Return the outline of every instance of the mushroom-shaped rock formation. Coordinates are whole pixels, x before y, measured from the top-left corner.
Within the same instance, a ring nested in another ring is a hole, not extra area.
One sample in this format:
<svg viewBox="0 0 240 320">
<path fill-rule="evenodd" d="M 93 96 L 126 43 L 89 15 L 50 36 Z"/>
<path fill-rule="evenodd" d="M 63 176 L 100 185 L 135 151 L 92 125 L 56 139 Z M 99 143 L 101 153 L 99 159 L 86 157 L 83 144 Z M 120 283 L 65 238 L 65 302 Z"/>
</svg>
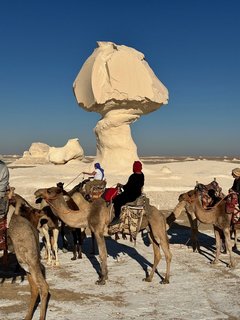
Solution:
<svg viewBox="0 0 240 320">
<path fill-rule="evenodd" d="M 73 84 L 75 96 L 79 105 L 89 112 L 94 111 L 100 113 L 102 117 L 95 127 L 95 132 L 97 139 L 97 153 L 96 157 L 105 169 L 112 171 L 117 168 L 117 170 L 131 167 L 132 162 L 138 159 L 137 148 L 131 136 L 130 124 L 138 119 L 141 115 L 150 113 L 156 110 L 162 105 L 168 103 L 168 89 L 161 83 L 145 60 L 142 53 L 132 48 L 122 45 L 117 45 L 111 42 L 98 42 L 98 46 L 83 65 Z"/>
<path fill-rule="evenodd" d="M 73 138 L 75 139 L 69 139 L 67 143 L 64 147 L 50 147 L 49 151 L 48 156 L 49 161 L 55 164 L 64 164 L 69 161 L 75 159 L 82 160 L 84 156 L 84 153 L 78 138 Z"/>
</svg>

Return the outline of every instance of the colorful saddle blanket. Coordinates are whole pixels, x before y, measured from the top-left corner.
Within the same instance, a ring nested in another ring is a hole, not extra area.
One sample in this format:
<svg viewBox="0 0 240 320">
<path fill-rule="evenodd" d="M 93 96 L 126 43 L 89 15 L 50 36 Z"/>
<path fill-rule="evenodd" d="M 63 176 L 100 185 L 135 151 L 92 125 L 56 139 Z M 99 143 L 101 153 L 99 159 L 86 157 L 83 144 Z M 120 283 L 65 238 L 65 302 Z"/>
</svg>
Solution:
<svg viewBox="0 0 240 320">
<path fill-rule="evenodd" d="M 110 233 L 113 234 L 120 232 L 124 235 L 130 235 L 134 241 L 136 241 L 137 235 L 140 230 L 143 216 L 145 213 L 147 199 L 145 195 L 141 195 L 141 196 L 134 201 L 135 202 L 128 203 L 121 208 L 120 221 L 120 223 L 112 226 L 109 229 Z"/>
<path fill-rule="evenodd" d="M 0 218 L 0 250 L 7 250 L 7 218 L 6 216 L 2 218 Z"/>
<path fill-rule="evenodd" d="M 203 208 L 208 208 L 214 206 L 220 199 L 224 197 L 223 192 L 222 194 L 222 189 L 219 185 L 215 179 L 213 181 L 206 185 L 197 182 L 195 188 L 195 190 L 199 191 L 201 195 L 202 203 Z"/>
<path fill-rule="evenodd" d="M 238 200 L 238 195 L 237 193 L 232 191 L 233 192 L 230 192 L 226 199 L 226 212 L 230 214 L 232 214 L 232 223 L 235 224 L 237 223 L 240 224 L 240 212 Z"/>
</svg>

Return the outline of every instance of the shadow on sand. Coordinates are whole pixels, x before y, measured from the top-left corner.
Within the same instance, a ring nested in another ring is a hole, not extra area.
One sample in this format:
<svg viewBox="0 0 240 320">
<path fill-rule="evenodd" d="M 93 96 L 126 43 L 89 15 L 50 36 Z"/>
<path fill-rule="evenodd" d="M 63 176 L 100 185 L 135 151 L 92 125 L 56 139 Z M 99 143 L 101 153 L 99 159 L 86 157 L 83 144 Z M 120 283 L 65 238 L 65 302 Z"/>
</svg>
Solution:
<svg viewBox="0 0 240 320">
<path fill-rule="evenodd" d="M 3 257 L 0 258 L 0 282 L 1 284 L 5 282 L 7 278 L 8 279 L 12 279 L 12 281 L 10 282 L 15 283 L 18 277 L 19 279 L 20 277 L 20 281 L 23 282 L 25 277 L 26 273 L 21 267 L 18 263 L 15 254 L 11 253 L 8 253 L 8 262 L 6 266 L 4 266 L 3 259 Z"/>
<path fill-rule="evenodd" d="M 106 237 L 105 236 L 108 255 L 109 256 L 116 260 L 120 257 L 120 254 L 126 255 L 130 257 L 139 263 L 145 273 L 145 277 L 149 276 L 148 271 L 148 267 L 152 268 L 153 264 L 146 259 L 140 254 L 138 253 L 137 249 L 133 248 L 127 244 L 131 244 L 129 239 L 126 240 L 126 245 L 118 242 L 110 237 Z M 91 238 L 87 238 L 84 242 L 83 248 L 83 252 L 84 252 L 91 263 L 93 267 L 99 275 L 100 266 L 97 257 L 89 253 L 91 249 Z M 164 279 L 164 277 L 159 274 L 157 270 L 156 269 L 156 274 L 160 277 L 161 281 L 161 283 Z M 145 245 L 149 246 L 148 240 L 144 240 Z M 153 251 L 151 247 L 148 249 Z M 141 237 L 140 233 L 139 235 L 139 239 Z M 96 249 L 96 254 L 98 254 L 97 251 Z"/>
</svg>

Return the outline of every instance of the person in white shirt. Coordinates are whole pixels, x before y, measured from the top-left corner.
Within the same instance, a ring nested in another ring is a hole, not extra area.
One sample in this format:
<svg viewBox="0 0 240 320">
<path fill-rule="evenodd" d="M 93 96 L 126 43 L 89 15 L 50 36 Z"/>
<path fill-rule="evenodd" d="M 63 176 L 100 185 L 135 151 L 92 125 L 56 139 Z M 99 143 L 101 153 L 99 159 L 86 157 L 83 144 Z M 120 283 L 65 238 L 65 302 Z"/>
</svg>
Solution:
<svg viewBox="0 0 240 320">
<path fill-rule="evenodd" d="M 93 180 L 88 181 L 85 186 L 85 190 L 87 196 L 88 195 L 91 193 L 91 189 L 95 186 L 104 186 L 106 183 L 104 179 L 104 169 L 102 168 L 101 167 L 99 163 L 95 163 L 94 166 L 94 171 L 90 173 L 88 172 L 83 172 L 83 174 L 86 174 L 92 176 Z"/>
</svg>

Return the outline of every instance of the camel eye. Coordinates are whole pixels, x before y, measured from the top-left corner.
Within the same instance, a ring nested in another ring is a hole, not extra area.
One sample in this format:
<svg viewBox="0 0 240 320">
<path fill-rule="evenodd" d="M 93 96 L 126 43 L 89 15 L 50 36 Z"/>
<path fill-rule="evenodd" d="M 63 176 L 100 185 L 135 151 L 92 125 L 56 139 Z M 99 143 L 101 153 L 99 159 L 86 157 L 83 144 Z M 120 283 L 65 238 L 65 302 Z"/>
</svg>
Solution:
<svg viewBox="0 0 240 320">
<path fill-rule="evenodd" d="M 47 188 L 47 193 L 50 194 L 51 193 L 49 188 L 48 190 Z"/>
</svg>

